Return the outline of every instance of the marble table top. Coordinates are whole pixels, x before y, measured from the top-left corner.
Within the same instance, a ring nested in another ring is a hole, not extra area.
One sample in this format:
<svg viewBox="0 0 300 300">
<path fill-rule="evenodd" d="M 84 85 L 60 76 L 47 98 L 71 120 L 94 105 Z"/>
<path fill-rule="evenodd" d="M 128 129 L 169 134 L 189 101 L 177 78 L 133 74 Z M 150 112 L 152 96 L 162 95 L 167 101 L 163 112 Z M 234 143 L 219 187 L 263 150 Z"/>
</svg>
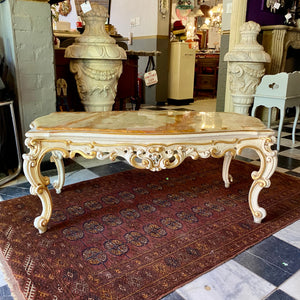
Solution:
<svg viewBox="0 0 300 300">
<path fill-rule="evenodd" d="M 75 131 L 116 134 L 133 134 L 137 135 L 150 134 L 161 135 L 184 134 L 195 134 L 213 132 L 234 132 L 241 131 L 272 132 L 272 130 L 268 129 L 259 119 L 252 117 L 234 113 L 214 112 L 178 111 L 149 111 L 143 110 L 141 111 L 120 111 L 98 112 L 57 112 L 38 118 L 31 123 L 31 131 Z"/>
</svg>

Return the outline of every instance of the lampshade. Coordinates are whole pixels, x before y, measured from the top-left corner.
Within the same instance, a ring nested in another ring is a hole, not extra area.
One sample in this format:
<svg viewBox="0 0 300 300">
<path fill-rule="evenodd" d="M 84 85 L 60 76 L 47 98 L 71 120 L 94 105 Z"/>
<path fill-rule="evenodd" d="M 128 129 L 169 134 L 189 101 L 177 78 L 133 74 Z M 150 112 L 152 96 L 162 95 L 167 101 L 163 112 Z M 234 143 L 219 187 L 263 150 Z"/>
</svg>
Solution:
<svg viewBox="0 0 300 300">
<path fill-rule="evenodd" d="M 193 6 L 191 1 L 189 0 L 178 0 L 177 3 L 176 9 L 176 14 L 179 19 L 183 19 L 187 17 L 191 12 L 194 7 Z"/>
<path fill-rule="evenodd" d="M 200 30 L 208 30 L 209 28 L 207 24 L 205 23 L 201 25 L 203 26 L 200 27 Z"/>
<path fill-rule="evenodd" d="M 202 17 L 204 14 L 200 8 L 196 8 L 196 6 L 191 13 L 192 13 L 194 17 Z"/>
<path fill-rule="evenodd" d="M 185 10 L 192 10 L 193 8 L 192 2 L 189 0 L 178 0 L 177 3 L 176 9 Z"/>
<path fill-rule="evenodd" d="M 181 19 L 185 18 L 190 14 L 191 10 L 192 9 L 185 9 L 177 8 L 176 6 L 176 14 L 179 19 Z"/>
</svg>

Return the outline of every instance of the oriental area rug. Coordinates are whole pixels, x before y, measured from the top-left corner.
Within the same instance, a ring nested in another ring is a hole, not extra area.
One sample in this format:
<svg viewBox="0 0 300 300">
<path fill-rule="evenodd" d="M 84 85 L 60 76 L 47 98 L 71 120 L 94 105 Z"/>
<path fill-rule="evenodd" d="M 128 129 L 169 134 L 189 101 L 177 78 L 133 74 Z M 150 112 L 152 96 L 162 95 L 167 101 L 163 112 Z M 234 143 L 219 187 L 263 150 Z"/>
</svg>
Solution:
<svg viewBox="0 0 300 300">
<path fill-rule="evenodd" d="M 156 172 L 145 170 L 132 170 L 67 186 L 58 194 L 51 190 L 53 201 L 53 212 L 48 231 L 40 235 L 33 225 L 34 218 L 41 213 L 42 207 L 39 198 L 31 195 L 6 201 L 0 203 L 0 250 L 1 263 L 9 280 L 12 293 L 17 299 L 57 299 L 61 300 L 80 299 L 100 300 L 133 299 L 158 299 L 199 276 L 234 257 L 240 253 L 300 218 L 300 182 L 298 178 L 276 172 L 271 178 L 271 188 L 262 190 L 259 199 L 260 205 L 267 210 L 267 216 L 261 224 L 255 224 L 248 205 L 247 196 L 252 181 L 251 172 L 259 167 L 233 160 L 230 170 L 234 180 L 230 187 L 226 189 L 222 180 L 222 159 L 206 159 L 194 161 L 188 159 L 175 169 Z"/>
</svg>

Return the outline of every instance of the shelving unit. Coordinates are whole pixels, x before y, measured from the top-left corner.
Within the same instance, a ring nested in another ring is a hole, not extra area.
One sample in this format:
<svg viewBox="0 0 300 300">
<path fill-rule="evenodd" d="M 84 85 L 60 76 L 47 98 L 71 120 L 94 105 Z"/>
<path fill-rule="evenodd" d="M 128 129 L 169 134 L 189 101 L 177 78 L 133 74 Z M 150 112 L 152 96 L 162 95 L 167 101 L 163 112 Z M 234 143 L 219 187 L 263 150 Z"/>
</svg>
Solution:
<svg viewBox="0 0 300 300">
<path fill-rule="evenodd" d="M 204 93 L 215 97 L 217 90 L 218 69 L 219 63 L 219 55 L 214 55 L 208 56 L 200 56 L 196 57 L 195 66 L 195 77 L 194 96 L 198 96 Z"/>
</svg>

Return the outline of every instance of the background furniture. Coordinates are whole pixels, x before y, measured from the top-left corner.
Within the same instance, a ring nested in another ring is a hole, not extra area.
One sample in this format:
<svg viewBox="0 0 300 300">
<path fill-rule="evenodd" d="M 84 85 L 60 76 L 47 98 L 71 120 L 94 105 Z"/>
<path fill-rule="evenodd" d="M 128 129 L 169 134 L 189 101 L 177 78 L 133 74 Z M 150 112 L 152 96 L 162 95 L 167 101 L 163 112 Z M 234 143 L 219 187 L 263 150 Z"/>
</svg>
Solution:
<svg viewBox="0 0 300 300">
<path fill-rule="evenodd" d="M 127 53 L 127 60 L 123 60 L 123 70 L 121 75 L 118 81 L 117 92 L 114 105 L 113 106 L 113 110 L 126 110 L 126 104 L 128 100 L 133 103 L 135 100 L 135 110 L 138 110 L 140 105 L 141 99 L 138 99 L 138 85 L 137 87 L 138 79 L 138 56 L 133 54 Z"/>
<path fill-rule="evenodd" d="M 266 65 L 266 74 L 275 74 L 286 71 L 285 68 L 288 48 L 291 47 L 295 49 L 300 49 L 300 28 L 283 25 L 274 25 L 270 26 L 262 26 L 262 44 L 266 52 L 270 54 L 271 58 L 271 64 Z"/>
<path fill-rule="evenodd" d="M 277 150 L 281 149 L 280 148 L 280 138 L 283 124 L 285 116 L 285 111 L 287 107 L 296 107 L 296 112 L 293 127 L 292 136 L 294 145 L 295 141 L 295 136 L 296 126 L 298 121 L 300 108 L 300 72 L 287 73 L 283 72 L 278 74 L 272 75 L 265 75 L 256 90 L 256 94 L 254 96 L 254 102 L 252 112 L 252 116 L 255 116 L 255 112 L 257 107 L 261 105 L 268 108 L 268 127 L 270 127 L 271 113 L 271 107 L 277 107 L 280 111 L 280 119 L 278 131 L 277 144 Z"/>
<path fill-rule="evenodd" d="M 6 108 L 4 106 L 9 106 L 11 116 L 11 120 L 13 127 L 13 133 L 15 144 L 15 149 L 11 148 L 12 144 L 10 137 L 11 131 L 11 127 L 7 124 L 9 121 L 7 117 L 7 113 L 1 111 L 0 116 L 4 119 L 0 121 L 5 123 L 1 126 L 0 138 L 1 137 L 0 149 L 1 167 L 6 167 L 7 163 L 11 163 L 15 164 L 15 162 L 11 162 L 12 158 L 11 155 L 17 156 L 18 165 L 13 173 L 8 173 L 8 175 L 0 180 L 0 186 L 7 182 L 11 180 L 20 174 L 22 167 L 22 163 L 21 152 L 19 142 L 16 122 L 14 110 L 13 105 L 13 101 L 8 99 L 5 101 L 0 103 L 0 107 Z M 3 143 L 7 140 L 8 144 Z M 6 128 L 5 132 L 2 131 Z M 7 160 L 6 162 L 2 160 Z"/>
<path fill-rule="evenodd" d="M 79 96 L 75 79 L 73 73 L 71 73 L 69 65 L 70 59 L 64 57 L 65 52 L 65 48 L 55 49 L 55 53 L 56 87 L 56 111 L 83 111 L 84 109 Z M 65 86 L 62 85 L 59 80 L 64 80 Z"/>
<path fill-rule="evenodd" d="M 168 104 L 173 105 L 186 105 L 190 103 L 194 102 L 193 94 L 194 84 L 194 78 L 195 58 L 196 50 L 189 48 L 188 43 L 176 42 L 170 42 L 170 58 L 168 86 Z"/>
<path fill-rule="evenodd" d="M 197 55 L 195 63 L 195 75 L 194 96 L 198 96 L 202 94 L 206 95 L 215 96 L 217 91 L 218 70 L 219 62 L 219 55 Z"/>
</svg>

